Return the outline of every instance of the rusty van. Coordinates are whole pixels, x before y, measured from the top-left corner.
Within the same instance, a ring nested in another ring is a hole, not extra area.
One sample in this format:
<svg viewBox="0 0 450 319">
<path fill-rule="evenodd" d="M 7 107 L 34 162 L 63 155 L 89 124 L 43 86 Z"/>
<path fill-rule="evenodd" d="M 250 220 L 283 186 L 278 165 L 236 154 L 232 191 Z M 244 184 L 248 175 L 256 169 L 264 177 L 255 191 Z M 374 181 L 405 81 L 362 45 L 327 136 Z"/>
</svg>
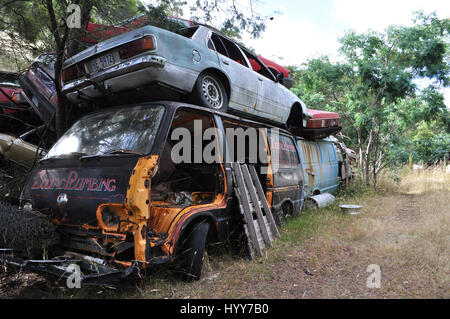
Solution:
<svg viewBox="0 0 450 319">
<path fill-rule="evenodd" d="M 183 275 L 186 280 L 200 279 L 204 249 L 209 243 L 224 242 L 242 220 L 233 192 L 233 184 L 230 160 L 254 164 L 276 220 L 282 222 L 284 216 L 299 214 L 303 204 L 303 172 L 294 137 L 288 131 L 213 110 L 177 102 L 153 102 L 111 108 L 86 115 L 73 125 L 55 144 L 33 170 L 22 193 L 21 202 L 24 209 L 47 214 L 57 226 L 60 242 L 49 251 L 54 258 L 48 264 L 40 260 L 39 268 L 65 275 L 69 262 L 80 264 L 86 282 L 113 276 L 125 277 L 135 271 L 151 271 L 153 266 L 181 260 Z M 244 148 L 238 141 L 243 135 L 243 141 L 251 141 Z M 252 154 L 251 147 L 256 145 L 258 155 Z M 22 261 L 21 265 L 33 265 L 33 261 Z M 255 144 L 250 140 L 256 134 L 258 139 Z M 229 132 L 240 132 L 231 138 Z"/>
</svg>

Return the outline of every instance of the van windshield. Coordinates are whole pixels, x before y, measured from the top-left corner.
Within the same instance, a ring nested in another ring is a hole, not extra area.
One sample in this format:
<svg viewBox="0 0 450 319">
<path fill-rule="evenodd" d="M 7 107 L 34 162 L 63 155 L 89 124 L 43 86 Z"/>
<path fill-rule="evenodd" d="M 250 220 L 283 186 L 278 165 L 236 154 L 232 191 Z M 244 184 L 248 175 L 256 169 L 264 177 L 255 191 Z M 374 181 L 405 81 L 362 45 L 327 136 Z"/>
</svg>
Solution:
<svg viewBox="0 0 450 319">
<path fill-rule="evenodd" d="M 78 154 L 83 156 L 109 154 L 116 153 L 130 153 L 147 154 L 151 151 L 156 135 L 164 114 L 164 106 L 158 105 L 148 107 L 139 106 L 92 114 L 84 117 L 77 122 L 60 138 L 47 154 L 46 159 L 56 157 L 73 154 Z"/>
</svg>

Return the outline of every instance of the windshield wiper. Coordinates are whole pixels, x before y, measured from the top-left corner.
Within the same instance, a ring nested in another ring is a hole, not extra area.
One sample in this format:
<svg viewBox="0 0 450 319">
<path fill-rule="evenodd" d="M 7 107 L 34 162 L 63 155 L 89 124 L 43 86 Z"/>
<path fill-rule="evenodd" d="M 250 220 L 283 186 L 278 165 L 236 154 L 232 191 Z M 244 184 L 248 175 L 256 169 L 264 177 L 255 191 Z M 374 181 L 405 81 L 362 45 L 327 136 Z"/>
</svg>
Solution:
<svg viewBox="0 0 450 319">
<path fill-rule="evenodd" d="M 79 157 L 82 157 L 87 155 L 86 153 L 78 152 L 69 152 L 71 153 L 62 154 L 54 156 L 48 158 L 44 158 L 39 161 L 41 162 L 54 159 L 61 158 Z"/>
<path fill-rule="evenodd" d="M 144 155 L 144 153 L 143 153 L 128 149 L 114 149 L 104 153 L 105 154 L 129 154 Z"/>
<path fill-rule="evenodd" d="M 133 154 L 142 156 L 145 154 L 139 152 L 127 149 L 114 149 L 109 151 L 108 151 L 101 154 L 89 155 L 85 155 L 81 157 L 80 158 L 80 159 L 95 158 L 99 157 L 103 157 L 115 154 Z"/>
</svg>

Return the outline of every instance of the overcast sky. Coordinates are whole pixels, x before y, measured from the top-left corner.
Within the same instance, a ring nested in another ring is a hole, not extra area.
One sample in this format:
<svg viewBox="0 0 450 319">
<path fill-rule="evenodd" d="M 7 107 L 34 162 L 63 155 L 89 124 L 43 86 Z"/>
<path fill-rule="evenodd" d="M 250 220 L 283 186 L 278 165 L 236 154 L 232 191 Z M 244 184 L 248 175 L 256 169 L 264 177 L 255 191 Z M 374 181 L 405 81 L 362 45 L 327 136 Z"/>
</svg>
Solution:
<svg viewBox="0 0 450 319">
<path fill-rule="evenodd" d="M 422 10 L 427 13 L 435 11 L 440 18 L 450 18 L 450 1 L 440 0 L 378 0 L 374 1 L 362 0 L 264 0 L 257 1 L 258 11 L 266 16 L 275 11 L 281 11 L 280 15 L 274 15 L 274 19 L 266 22 L 266 30 L 260 39 L 251 39 L 246 34 L 245 42 L 263 55 L 288 65 L 301 64 L 311 57 L 326 54 L 337 58 L 338 39 L 348 30 L 354 30 L 358 32 L 364 32 L 370 29 L 379 31 L 383 31 L 387 26 L 395 24 L 400 25 L 412 25 L 413 11 Z"/>
<path fill-rule="evenodd" d="M 338 39 L 348 30 L 354 30 L 358 32 L 364 32 L 370 29 L 379 31 L 383 31 L 387 26 L 395 24 L 400 25 L 411 25 L 414 11 L 422 10 L 426 13 L 436 12 L 439 18 L 450 18 L 450 0 L 444 0 L 296 0 L 256 0 L 257 11 L 265 16 L 280 10 L 280 15 L 273 15 L 274 19 L 266 21 L 266 30 L 259 39 L 251 39 L 249 35 L 242 35 L 244 43 L 255 50 L 259 54 L 283 65 L 300 65 L 310 58 L 328 54 L 332 60 L 338 59 L 337 50 L 339 46 Z M 446 96 L 447 106 L 450 107 L 450 90 L 446 90 Z M 241 0 L 240 3 L 245 3 L 249 0 Z"/>
</svg>

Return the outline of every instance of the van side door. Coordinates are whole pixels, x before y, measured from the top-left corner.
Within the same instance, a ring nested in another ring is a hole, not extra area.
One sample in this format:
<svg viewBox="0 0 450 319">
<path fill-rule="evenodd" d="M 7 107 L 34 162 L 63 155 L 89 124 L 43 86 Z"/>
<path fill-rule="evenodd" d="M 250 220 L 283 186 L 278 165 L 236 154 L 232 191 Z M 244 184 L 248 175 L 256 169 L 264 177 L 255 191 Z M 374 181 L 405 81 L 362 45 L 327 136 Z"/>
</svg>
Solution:
<svg viewBox="0 0 450 319">
<path fill-rule="evenodd" d="M 335 193 L 339 185 L 338 172 L 339 174 L 339 167 L 337 155 L 335 146 L 332 142 L 326 141 L 318 141 L 322 170 L 322 175 L 321 177 L 323 181 L 321 192 L 327 192 L 333 194 Z"/>
<path fill-rule="evenodd" d="M 298 148 L 300 153 L 305 175 L 305 192 L 307 196 L 312 196 L 319 193 L 323 193 L 327 192 L 333 194 L 336 190 L 338 186 L 338 164 L 337 155 L 333 143 L 326 141 L 310 141 L 302 139 L 297 139 Z"/>
<path fill-rule="evenodd" d="M 278 134 L 279 130 L 267 130 L 267 134 L 270 150 L 270 162 L 273 173 L 273 203 L 272 201 L 273 210 L 282 210 L 284 214 L 288 213 L 295 216 L 299 213 L 303 206 L 304 197 L 303 196 L 303 173 L 302 166 L 294 139 L 293 137 L 283 133 Z"/>
</svg>

